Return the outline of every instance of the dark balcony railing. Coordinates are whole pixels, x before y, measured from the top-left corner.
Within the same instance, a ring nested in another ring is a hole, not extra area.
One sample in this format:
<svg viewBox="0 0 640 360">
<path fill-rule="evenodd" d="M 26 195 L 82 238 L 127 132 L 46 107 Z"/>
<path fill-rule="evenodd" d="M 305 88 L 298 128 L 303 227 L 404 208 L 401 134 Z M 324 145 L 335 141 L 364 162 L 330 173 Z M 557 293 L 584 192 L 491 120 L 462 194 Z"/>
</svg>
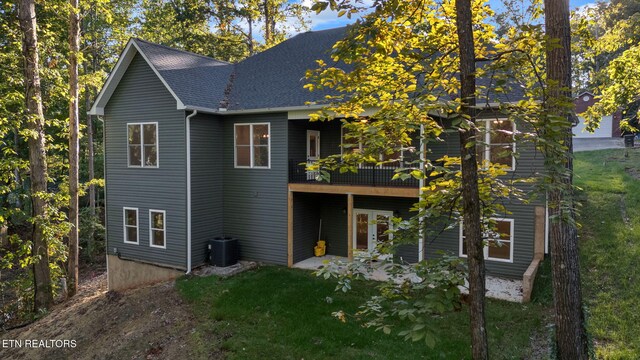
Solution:
<svg viewBox="0 0 640 360">
<path fill-rule="evenodd" d="M 310 173 L 305 170 L 305 166 L 300 164 L 306 162 L 303 160 L 289 160 L 289 183 L 300 183 L 340 185 L 374 186 L 383 187 L 419 187 L 419 181 L 412 177 L 406 180 L 392 180 L 395 173 L 395 169 L 366 164 L 361 165 L 357 172 L 349 172 L 341 173 L 337 170 L 333 171 L 329 171 L 330 175 L 329 181 L 316 181 L 314 173 Z"/>
</svg>

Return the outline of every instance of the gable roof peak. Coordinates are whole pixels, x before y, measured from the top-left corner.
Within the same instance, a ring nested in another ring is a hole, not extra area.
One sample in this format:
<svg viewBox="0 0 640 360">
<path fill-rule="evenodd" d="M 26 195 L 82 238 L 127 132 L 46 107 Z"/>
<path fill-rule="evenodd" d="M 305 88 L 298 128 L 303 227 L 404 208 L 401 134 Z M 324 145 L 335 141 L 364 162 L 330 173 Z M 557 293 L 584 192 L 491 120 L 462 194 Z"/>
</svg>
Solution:
<svg viewBox="0 0 640 360">
<path fill-rule="evenodd" d="M 131 40 L 132 41 L 146 45 L 164 49 L 171 52 L 181 53 L 185 55 L 199 57 L 211 61 L 217 62 L 223 65 L 231 65 L 232 63 L 222 60 L 196 53 L 172 47 L 165 45 L 152 42 L 135 37 L 132 37 Z"/>
</svg>

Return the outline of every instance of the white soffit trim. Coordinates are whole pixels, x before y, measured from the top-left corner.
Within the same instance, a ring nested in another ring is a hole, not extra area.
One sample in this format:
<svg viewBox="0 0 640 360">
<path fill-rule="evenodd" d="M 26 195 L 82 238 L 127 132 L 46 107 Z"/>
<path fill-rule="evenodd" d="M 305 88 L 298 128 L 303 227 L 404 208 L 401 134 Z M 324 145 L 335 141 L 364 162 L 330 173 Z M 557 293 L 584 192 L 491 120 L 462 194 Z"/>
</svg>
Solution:
<svg viewBox="0 0 640 360">
<path fill-rule="evenodd" d="M 99 94 L 96 99 L 89 113 L 91 115 L 104 115 L 104 108 L 113 94 L 117 86 L 121 80 L 134 57 L 136 53 L 140 54 L 173 97 L 175 98 L 177 110 L 181 110 L 186 109 L 184 105 L 157 70 L 142 51 L 135 41 L 135 39 L 130 39 L 122 53 Z"/>
<path fill-rule="evenodd" d="M 307 107 L 307 109 L 303 110 L 288 110 L 288 120 L 302 120 L 309 119 L 311 113 L 321 109 L 327 105 L 316 105 L 312 106 Z M 372 108 L 368 108 L 362 113 L 358 115 L 362 116 L 372 116 L 376 114 L 380 109 L 379 107 L 373 107 Z M 342 117 L 341 114 L 332 113 L 333 116 L 338 117 Z"/>
</svg>

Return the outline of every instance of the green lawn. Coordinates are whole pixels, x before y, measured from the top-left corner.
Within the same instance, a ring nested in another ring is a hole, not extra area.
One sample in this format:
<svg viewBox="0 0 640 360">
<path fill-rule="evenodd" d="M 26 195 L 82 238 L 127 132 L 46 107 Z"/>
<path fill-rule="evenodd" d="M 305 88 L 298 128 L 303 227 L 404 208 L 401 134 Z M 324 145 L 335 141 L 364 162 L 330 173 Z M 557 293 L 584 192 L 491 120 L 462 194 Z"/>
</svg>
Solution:
<svg viewBox="0 0 640 360">
<path fill-rule="evenodd" d="M 349 294 L 334 293 L 335 283 L 316 278 L 308 272 L 273 266 L 260 268 L 228 279 L 191 277 L 184 277 L 177 282 L 177 288 L 198 317 L 191 335 L 194 346 L 190 348 L 192 357 L 222 357 L 241 359 L 275 358 L 280 359 L 461 359 L 470 358 L 467 309 L 432 320 L 440 335 L 435 349 L 429 349 L 422 343 L 405 342 L 401 338 L 364 328 L 354 321 L 342 323 L 331 316 L 332 311 L 343 310 L 351 314 L 373 292 L 372 283 L 358 283 Z M 577 153 L 575 163 L 575 183 L 585 190 L 578 194 L 583 206 L 580 210 L 581 258 L 585 300 L 589 314 L 589 331 L 595 341 L 598 358 L 615 359 L 640 359 L 640 230 L 640 181 L 629 173 L 640 175 L 640 150 L 631 150 L 627 158 L 623 149 Z M 532 336 L 544 347 L 548 334 L 545 315 L 550 313 L 551 300 L 549 266 L 545 261 L 536 281 L 533 303 L 525 305 L 488 300 L 488 329 L 492 359 L 538 359 L 541 355 L 530 346 Z"/>
<path fill-rule="evenodd" d="M 624 149 L 577 153 L 575 163 L 575 183 L 585 190 L 580 196 L 583 201 L 580 220 L 583 225 L 581 232 L 581 254 L 583 285 L 583 291 L 590 316 L 589 321 L 589 329 L 596 342 L 596 350 L 598 358 L 613 359 L 640 359 L 640 185 L 640 181 L 630 174 L 640 175 L 640 148 L 628 151 L 629 156 L 625 157 Z"/>
<path fill-rule="evenodd" d="M 432 320 L 441 333 L 435 349 L 429 349 L 421 342 L 416 343 L 406 342 L 394 334 L 388 335 L 361 327 L 357 322 L 342 323 L 330 315 L 333 311 L 342 310 L 353 313 L 359 304 L 372 293 L 372 283 L 358 283 L 350 294 L 334 293 L 335 283 L 314 277 L 310 272 L 273 266 L 260 268 L 228 279 L 191 277 L 181 278 L 177 284 L 179 291 L 191 306 L 195 314 L 202 314 L 194 333 L 197 357 L 222 350 L 228 358 L 249 359 L 420 359 L 469 359 L 468 313 L 466 309 Z M 488 330 L 493 359 L 521 359 L 530 354 L 529 345 L 531 335 L 538 333 L 544 338 L 543 305 L 537 303 L 524 305 L 491 300 L 488 305 Z"/>
</svg>

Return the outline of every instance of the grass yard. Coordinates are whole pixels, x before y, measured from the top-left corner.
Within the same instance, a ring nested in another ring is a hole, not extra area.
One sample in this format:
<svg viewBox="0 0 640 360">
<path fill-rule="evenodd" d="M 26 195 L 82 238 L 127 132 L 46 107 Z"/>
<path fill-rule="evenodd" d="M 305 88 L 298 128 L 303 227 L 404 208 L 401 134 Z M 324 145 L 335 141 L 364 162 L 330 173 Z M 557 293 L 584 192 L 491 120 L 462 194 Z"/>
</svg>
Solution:
<svg viewBox="0 0 640 360">
<path fill-rule="evenodd" d="M 590 315 L 589 322 L 589 330 L 595 341 L 597 357 L 607 359 L 640 359 L 640 179 L 640 148 L 628 151 L 629 157 L 624 157 L 625 149 L 616 149 L 577 153 L 575 163 L 575 183 L 585 190 L 581 195 L 583 202 L 580 219 L 583 226 L 581 230 L 581 254 L 583 285 L 583 292 Z"/>
<path fill-rule="evenodd" d="M 344 310 L 352 314 L 373 290 L 372 283 L 357 283 L 353 291 L 346 294 L 334 293 L 335 283 L 317 278 L 309 272 L 272 266 L 261 268 L 226 279 L 211 277 L 185 277 L 176 282 L 179 291 L 192 307 L 193 313 L 203 315 L 193 333 L 199 348 L 193 350 L 204 355 L 222 350 L 228 358 L 247 359 L 330 359 L 464 359 L 470 357 L 470 342 L 468 334 L 468 314 L 465 310 L 432 320 L 441 335 L 435 349 L 429 349 L 421 342 L 406 342 L 394 334 L 388 335 L 361 327 L 354 321 L 341 322 L 330 315 L 333 311 Z M 524 305 L 499 301 L 488 301 L 488 330 L 493 359 L 531 358 L 530 336 L 547 337 L 543 323 L 544 306 L 538 303 Z"/>
</svg>

